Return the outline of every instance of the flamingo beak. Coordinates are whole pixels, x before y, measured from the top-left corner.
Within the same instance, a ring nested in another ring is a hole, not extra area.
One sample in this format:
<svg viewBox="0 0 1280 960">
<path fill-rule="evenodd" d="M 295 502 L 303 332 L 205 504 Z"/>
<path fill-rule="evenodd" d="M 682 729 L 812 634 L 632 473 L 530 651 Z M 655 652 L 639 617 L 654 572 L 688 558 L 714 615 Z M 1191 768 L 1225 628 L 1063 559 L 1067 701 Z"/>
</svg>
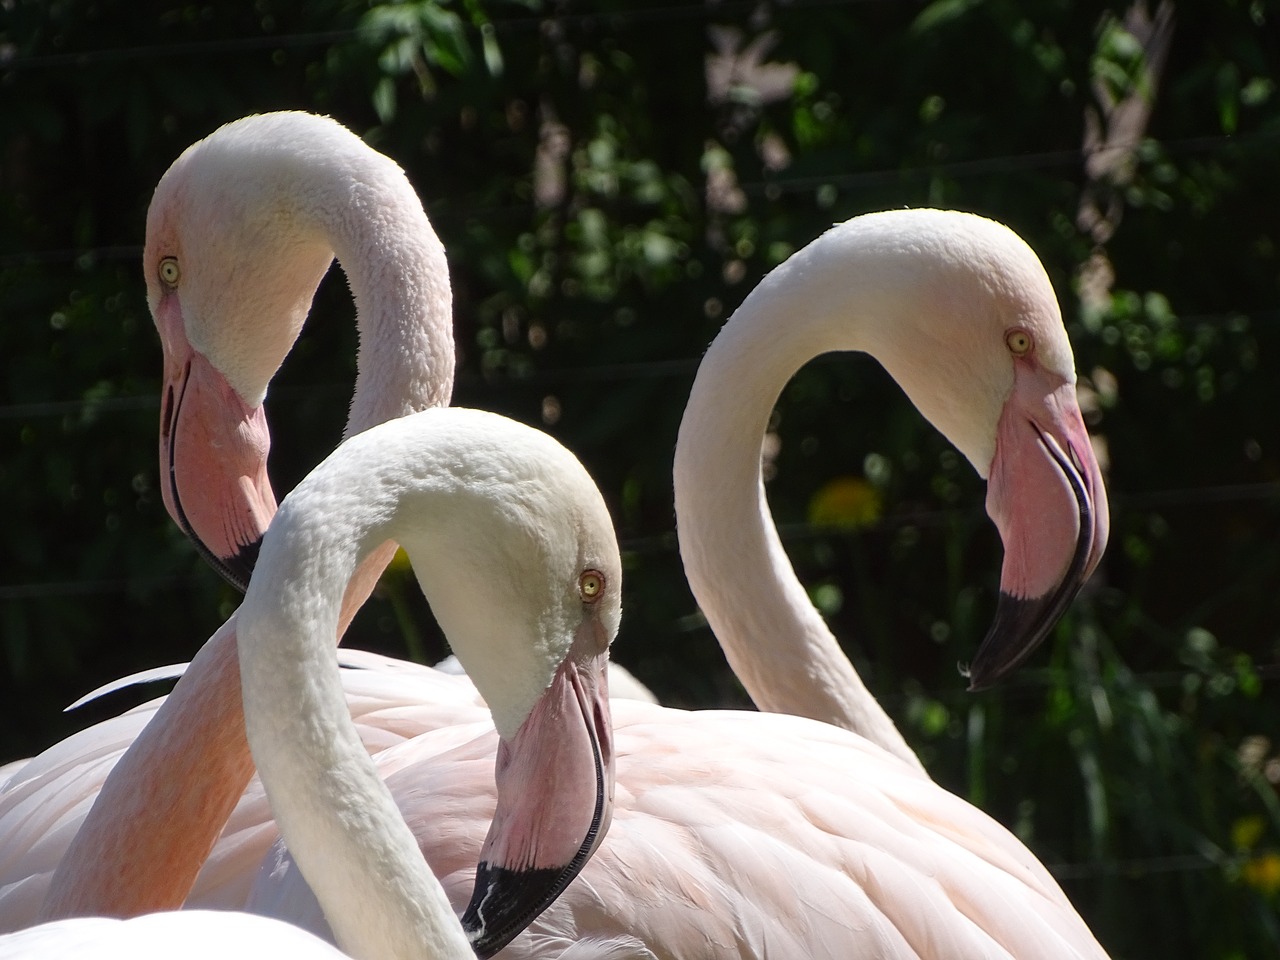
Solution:
<svg viewBox="0 0 1280 960">
<path fill-rule="evenodd" d="M 461 921 L 477 956 L 484 960 L 502 949 L 556 899 L 591 857 L 608 828 L 612 813 L 614 782 L 612 727 L 607 684 L 607 650 L 600 652 L 598 639 L 586 643 L 581 635 L 515 737 L 501 740 L 496 765 L 497 809 L 481 853 L 473 894 Z M 581 654 L 586 647 L 599 652 Z"/>
<path fill-rule="evenodd" d="M 994 623 L 968 669 L 971 692 L 990 687 L 1018 668 L 1048 635 L 1100 561 L 1108 537 L 1109 512 L 1101 474 L 1076 400 L 1074 383 L 1052 383 L 1048 374 L 1032 362 L 1016 363 L 1015 385 L 998 422 L 996 452 L 989 474 L 987 508 L 1000 533 L 1005 549 L 1000 592 Z"/>
<path fill-rule="evenodd" d="M 270 441 L 263 407 L 247 405 L 223 376 L 203 355 L 183 343 L 174 355 L 166 343 L 159 451 L 163 501 L 171 517 L 195 544 L 199 553 L 230 583 L 243 593 L 247 586 L 266 529 L 277 507 L 265 467 Z"/>
</svg>

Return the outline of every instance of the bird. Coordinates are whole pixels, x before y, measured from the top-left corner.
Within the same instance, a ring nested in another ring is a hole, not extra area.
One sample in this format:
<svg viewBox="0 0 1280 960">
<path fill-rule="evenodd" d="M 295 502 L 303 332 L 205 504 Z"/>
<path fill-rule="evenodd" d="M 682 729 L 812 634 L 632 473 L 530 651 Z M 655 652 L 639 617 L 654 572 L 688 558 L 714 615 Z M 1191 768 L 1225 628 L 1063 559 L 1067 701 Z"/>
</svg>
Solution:
<svg viewBox="0 0 1280 960">
<path fill-rule="evenodd" d="M 102 917 L 83 917 L 51 922 L 0 937 L 0 960 L 76 960 L 88 956 L 110 960 L 169 960 L 177 954 L 192 960 L 222 960 L 231 954 L 244 958 L 287 956 L 307 960 L 349 960 L 348 956 L 329 943 L 291 924 L 251 914 L 209 910 L 152 913 L 126 920 Z"/>
<path fill-rule="evenodd" d="M 612 823 L 596 854 L 560 897 L 498 955 L 499 960 L 528 960 L 554 955 L 579 940 L 631 936 L 658 958 L 846 960 L 850 956 L 900 960 L 936 957 L 981 960 L 1100 960 L 1107 955 L 1044 866 L 1001 824 L 906 763 L 850 731 L 803 717 L 736 710 L 686 711 L 633 701 L 613 700 L 616 794 Z M 473 792 L 477 777 L 468 767 L 489 770 L 496 737 L 490 730 L 427 763 L 411 762 L 415 747 L 391 748 L 374 758 L 428 862 L 459 910 L 464 904 L 494 797 Z M 300 925 L 320 937 L 330 936 L 322 913 L 299 875 L 284 844 L 271 845 L 240 908 Z M 447 812 L 447 834 L 437 827 Z"/>
<path fill-rule="evenodd" d="M 276 821 L 317 894 L 344 953 L 357 959 L 426 957 L 465 960 L 497 950 L 563 889 L 597 847 L 611 816 L 613 785 L 611 727 L 606 665 L 621 617 L 621 561 L 611 519 L 603 498 L 581 463 L 549 435 L 493 413 L 438 407 L 385 423 L 346 440 L 288 495 L 267 532 L 240 614 L 237 635 L 248 741 Z M 368 553 L 390 537 L 405 545 L 420 583 L 452 647 L 485 698 L 499 744 L 484 780 L 498 802 L 476 872 L 478 896 L 460 922 L 402 818 L 351 722 L 333 642 L 347 585 Z M 82 925 L 60 920 L 44 933 L 82 936 Z M 207 914 L 194 913 L 191 928 L 217 940 Z M 154 939 L 154 926 L 123 924 Z M 0 938 L 0 957 L 17 955 Z M 243 922 L 228 921 L 239 939 Z"/>
<path fill-rule="evenodd" d="M 360 339 L 356 383 L 346 430 L 348 437 L 376 423 L 450 401 L 454 364 L 451 293 L 444 250 L 403 170 L 336 121 L 306 112 L 286 111 L 245 117 L 224 125 L 183 152 L 160 179 L 148 210 L 143 260 L 149 306 L 160 336 L 164 360 L 159 447 L 164 505 L 223 576 L 242 587 L 276 505 L 265 468 L 269 439 L 262 405 L 269 381 L 300 331 L 313 295 L 336 253 L 354 296 Z M 157 714 L 103 783 L 97 807 L 76 814 L 82 829 L 63 824 L 66 855 L 59 858 L 41 907 L 43 919 L 99 914 L 122 916 L 178 906 L 254 769 L 242 732 L 234 615 L 206 642 Z M 341 623 L 343 630 L 396 550 L 390 542 L 373 551 L 349 586 Z M 0 894 L 0 930 L 27 922 L 34 879 L 27 877 L 24 907 L 10 909 Z M 156 797 L 164 797 L 164 817 L 156 817 Z M 83 795 L 53 802 L 81 803 Z"/>
<path fill-rule="evenodd" d="M 832 229 L 769 273 L 725 323 L 699 365 L 677 438 L 673 473 L 679 549 L 690 588 L 738 678 L 760 709 L 812 717 L 852 729 L 913 764 L 920 763 L 885 711 L 870 694 L 795 575 L 771 519 L 760 471 L 760 444 L 775 402 L 793 373 L 815 356 L 832 351 L 864 351 L 879 360 L 925 416 L 954 443 L 989 484 L 987 506 L 1006 545 L 1000 602 L 992 629 L 969 669 L 972 689 L 989 685 L 1018 665 L 1047 634 L 1099 561 L 1107 541 L 1109 513 L 1103 480 L 1076 401 L 1074 362 L 1053 289 L 1037 256 L 1015 232 L 985 217 L 953 211 L 899 210 L 863 215 Z"/>
<path fill-rule="evenodd" d="M 142 263 L 148 303 L 164 350 L 159 451 L 165 508 L 217 570 L 242 592 L 276 502 L 265 467 L 270 445 L 263 404 L 270 381 L 302 329 L 315 291 L 336 256 L 346 275 L 355 303 L 359 342 L 356 379 L 345 434 L 428 407 L 449 404 L 455 367 L 451 292 L 446 254 L 402 168 L 331 118 L 294 110 L 248 116 L 226 124 L 186 149 L 160 178 L 149 206 Z"/>
</svg>

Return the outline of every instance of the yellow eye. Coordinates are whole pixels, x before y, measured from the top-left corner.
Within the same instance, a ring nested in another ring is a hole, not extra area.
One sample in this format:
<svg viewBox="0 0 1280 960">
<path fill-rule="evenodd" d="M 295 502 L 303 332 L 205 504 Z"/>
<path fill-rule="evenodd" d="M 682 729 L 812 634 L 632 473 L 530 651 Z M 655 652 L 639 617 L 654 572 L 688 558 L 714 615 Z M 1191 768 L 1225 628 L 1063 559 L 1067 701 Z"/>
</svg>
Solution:
<svg viewBox="0 0 1280 960">
<path fill-rule="evenodd" d="M 584 603 L 594 603 L 602 596 L 605 585 L 605 579 L 603 574 L 594 570 L 589 570 L 582 573 L 579 580 L 579 592 Z"/>
<path fill-rule="evenodd" d="M 1011 353 L 1017 356 L 1022 356 L 1028 353 L 1033 345 L 1033 340 L 1029 332 L 1020 328 L 1014 328 L 1006 332 L 1005 338 L 1006 344 Z"/>
<path fill-rule="evenodd" d="M 178 262 L 175 257 L 166 257 L 160 260 L 158 272 L 160 280 L 165 284 L 171 287 L 175 287 L 178 283 L 180 278 L 180 270 Z"/>
</svg>

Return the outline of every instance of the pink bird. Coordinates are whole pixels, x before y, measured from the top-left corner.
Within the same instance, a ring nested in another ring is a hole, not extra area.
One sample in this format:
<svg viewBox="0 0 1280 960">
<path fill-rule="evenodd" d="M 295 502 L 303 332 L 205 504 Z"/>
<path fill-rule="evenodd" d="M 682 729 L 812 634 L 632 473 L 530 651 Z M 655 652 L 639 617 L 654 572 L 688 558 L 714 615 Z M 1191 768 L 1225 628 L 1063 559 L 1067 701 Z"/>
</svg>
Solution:
<svg viewBox="0 0 1280 960">
<path fill-rule="evenodd" d="M 161 179 L 149 210 L 144 265 L 150 306 L 163 342 L 165 364 L 160 447 L 166 506 L 232 581 L 242 580 L 276 504 L 264 471 L 269 441 L 261 405 L 269 379 L 300 330 L 316 287 L 337 251 L 356 301 L 361 344 L 347 433 L 449 400 L 454 361 L 449 283 L 444 252 L 402 170 L 332 120 L 294 112 L 252 117 L 227 125 L 187 150 Z M 65 826 L 60 846 L 71 845 L 42 871 L 60 865 L 42 909 L 44 919 L 89 914 L 123 916 L 179 906 L 253 771 L 243 732 L 233 616 L 205 645 L 160 711 L 102 785 L 100 764 L 75 775 L 92 783 L 91 791 L 60 796 L 67 787 L 50 782 L 45 798 L 78 810 L 84 827 Z M 371 554 L 347 591 L 340 629 L 366 598 L 396 546 L 388 543 Z M 0 930 L 31 921 L 5 908 L 0 899 Z M 8 847 L 19 873 L 27 834 Z M 100 785 L 102 802 L 84 816 Z M 63 756 L 76 747 L 67 742 L 52 749 Z"/>
</svg>

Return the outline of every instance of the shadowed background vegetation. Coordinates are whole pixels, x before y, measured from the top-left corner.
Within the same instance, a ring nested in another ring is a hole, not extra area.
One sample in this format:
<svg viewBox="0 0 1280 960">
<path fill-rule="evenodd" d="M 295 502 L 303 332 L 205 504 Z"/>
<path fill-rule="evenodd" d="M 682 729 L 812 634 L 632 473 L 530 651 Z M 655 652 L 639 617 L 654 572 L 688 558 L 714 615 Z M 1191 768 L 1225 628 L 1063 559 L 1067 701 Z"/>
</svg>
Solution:
<svg viewBox="0 0 1280 960">
<path fill-rule="evenodd" d="M 497 410 L 551 431 L 584 459 L 608 496 L 626 551 L 626 616 L 615 654 L 671 705 L 747 706 L 685 585 L 674 543 L 670 473 L 674 436 L 699 356 L 725 318 L 765 272 L 834 222 L 868 211 L 921 204 L 972 210 L 1012 225 L 1041 256 L 1057 290 L 1077 355 L 1083 404 L 1107 468 L 1114 520 L 1107 560 L 1053 637 L 1012 684 L 969 696 L 955 665 L 971 657 L 992 615 L 1001 553 L 980 480 L 866 356 L 823 357 L 804 368 L 782 395 L 765 448 L 770 497 L 796 568 L 865 676 L 938 780 L 1010 825 L 1053 870 L 1114 957 L 1255 958 L 1280 952 L 1280 180 L 1280 5 L 1271 0 L 1079 4 L 1063 0 L 637 3 L 480 0 L 384 4 L 331 0 L 136 5 L 115 0 L 10 0 L 0 4 L 0 317 L 0 762 L 25 755 L 148 694 L 121 693 L 66 716 L 60 708 L 97 684 L 137 669 L 188 659 L 238 602 L 166 518 L 156 484 L 159 350 L 138 269 L 146 207 L 157 179 L 185 146 L 240 115 L 290 107 L 333 115 L 405 167 L 449 253 L 461 363 L 454 402 Z M 285 492 L 339 440 L 355 366 L 354 308 L 335 268 L 269 398 L 275 488 Z M 432 662 L 446 652 L 410 575 L 393 567 L 346 642 Z"/>
</svg>

